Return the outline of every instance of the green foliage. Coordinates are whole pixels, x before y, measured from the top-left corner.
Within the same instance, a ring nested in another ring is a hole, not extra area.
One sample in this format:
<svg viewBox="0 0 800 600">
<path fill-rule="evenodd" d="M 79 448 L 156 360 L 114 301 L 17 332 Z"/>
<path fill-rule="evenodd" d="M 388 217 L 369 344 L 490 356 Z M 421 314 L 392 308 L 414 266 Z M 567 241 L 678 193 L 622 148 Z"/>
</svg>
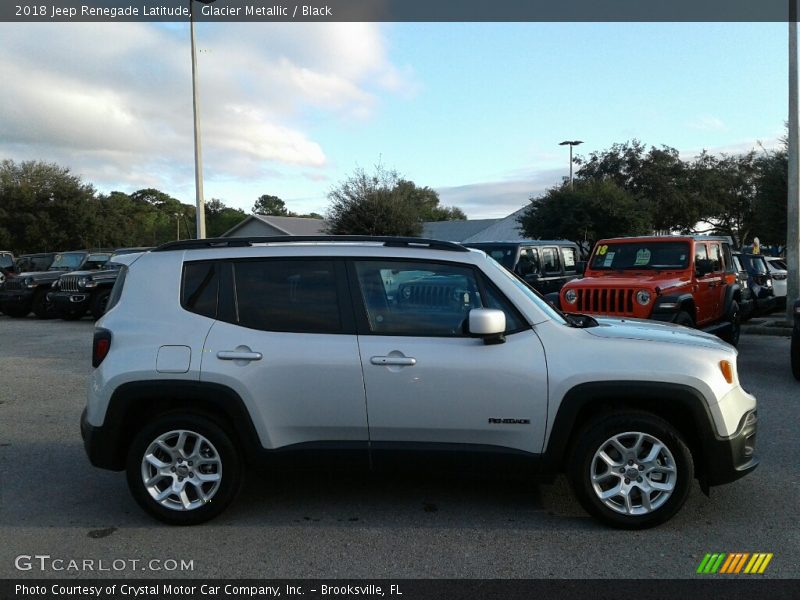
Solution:
<svg viewBox="0 0 800 600">
<path fill-rule="evenodd" d="M 428 187 L 419 187 L 413 182 L 401 178 L 395 170 L 387 170 L 379 164 L 373 174 L 368 174 L 362 169 L 358 169 L 328 194 L 330 202 L 327 217 L 329 233 L 338 235 L 351 234 L 373 235 L 420 236 L 423 221 L 464 219 L 464 212 L 457 208 L 440 206 L 438 194 Z"/>
<path fill-rule="evenodd" d="M 608 189 L 595 191 L 603 194 L 608 206 L 627 206 L 632 212 L 627 219 L 623 213 L 619 228 L 608 223 L 604 214 L 591 211 L 593 204 L 586 199 L 575 201 L 587 212 L 579 214 L 565 204 L 563 215 L 549 213 L 554 199 L 570 192 L 562 186 L 549 190 L 540 198 L 532 199 L 531 207 L 521 219 L 527 235 L 549 237 L 557 234 L 576 241 L 592 238 L 592 230 L 599 237 L 608 237 L 608 230 L 617 230 L 617 235 L 630 235 L 638 233 L 713 233 L 731 236 L 738 246 L 758 235 L 764 244 L 784 245 L 786 236 L 787 183 L 787 160 L 785 151 L 714 156 L 705 152 L 689 162 L 682 160 L 677 150 L 666 146 L 648 148 L 636 139 L 576 160 L 580 165 L 575 182 L 575 194 L 582 194 L 591 182 L 611 184 L 628 195 L 626 201 Z M 545 221 L 536 224 L 534 216 Z"/>
<path fill-rule="evenodd" d="M 259 197 L 253 206 L 252 211 L 254 214 L 258 214 L 272 216 L 295 216 L 294 214 L 290 213 L 286 207 L 285 202 L 277 196 L 264 194 Z"/>
<path fill-rule="evenodd" d="M 0 165 L 0 248 L 11 250 L 17 254 L 44 251 L 59 251 L 83 248 L 111 248 L 158 245 L 176 239 L 180 231 L 181 240 L 195 236 L 195 206 L 186 204 L 156 189 L 148 188 L 128 194 L 118 191 L 98 195 L 92 187 L 63 167 L 41 162 L 16 163 L 6 159 Z M 217 236 L 231 228 L 246 217 L 244 211 L 227 207 L 219 200 L 213 198 L 206 206 L 207 236 Z"/>
<path fill-rule="evenodd" d="M 550 239 L 567 239 L 572 241 L 593 243 L 602 238 L 640 234 L 648 231 L 648 213 L 633 197 L 612 179 L 603 180 L 575 181 L 573 188 L 567 183 L 547 191 L 542 197 L 532 200 L 530 208 L 518 220 L 524 235 L 531 238 Z"/>
</svg>

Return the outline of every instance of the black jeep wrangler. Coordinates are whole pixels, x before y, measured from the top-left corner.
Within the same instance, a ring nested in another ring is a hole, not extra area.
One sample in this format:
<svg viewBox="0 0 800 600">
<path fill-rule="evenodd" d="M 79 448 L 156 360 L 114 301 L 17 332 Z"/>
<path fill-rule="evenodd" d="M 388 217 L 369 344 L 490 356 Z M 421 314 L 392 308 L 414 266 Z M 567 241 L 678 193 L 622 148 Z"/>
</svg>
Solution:
<svg viewBox="0 0 800 600">
<path fill-rule="evenodd" d="M 147 251 L 152 248 L 123 248 L 115 250 L 108 262 L 103 265 L 100 270 L 92 269 L 74 271 L 61 275 L 53 285 L 48 295 L 48 301 L 53 305 L 56 316 L 66 320 L 76 320 L 82 318 L 88 310 L 95 319 L 99 319 L 105 311 L 108 299 L 119 274 L 121 265 L 115 262 L 114 258 L 121 255 Z"/>
<path fill-rule="evenodd" d="M 63 273 L 80 269 L 99 269 L 111 258 L 111 252 L 92 252 L 85 250 L 57 253 L 48 270 L 23 272 L 16 276 L 7 280 L 0 294 L 0 303 L 3 312 L 12 317 L 20 318 L 27 316 L 32 310 L 38 318 L 50 318 L 54 316 L 53 306 L 48 300 L 47 296 L 52 285 Z"/>
</svg>

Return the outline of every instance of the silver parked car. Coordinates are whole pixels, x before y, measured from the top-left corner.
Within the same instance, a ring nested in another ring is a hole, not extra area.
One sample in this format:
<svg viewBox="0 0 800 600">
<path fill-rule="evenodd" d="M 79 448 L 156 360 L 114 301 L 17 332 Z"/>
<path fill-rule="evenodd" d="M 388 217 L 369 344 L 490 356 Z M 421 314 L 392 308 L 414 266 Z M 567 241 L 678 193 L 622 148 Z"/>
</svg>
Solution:
<svg viewBox="0 0 800 600">
<path fill-rule="evenodd" d="M 704 489 L 738 479 L 755 469 L 756 399 L 739 385 L 736 349 L 714 336 L 669 323 L 561 314 L 524 281 L 482 252 L 453 243 L 411 238 L 313 236 L 288 238 L 230 238 L 174 242 L 145 253 L 118 257 L 123 266 L 94 336 L 93 367 L 81 428 L 89 459 L 98 467 L 126 472 L 131 494 L 146 511 L 169 524 L 201 523 L 221 513 L 233 501 L 248 464 L 263 463 L 274 469 L 339 465 L 373 468 L 509 469 L 520 476 L 549 481 L 564 470 L 585 510 L 607 524 L 624 528 L 650 527 L 666 521 L 682 507 L 695 477 Z"/>
</svg>

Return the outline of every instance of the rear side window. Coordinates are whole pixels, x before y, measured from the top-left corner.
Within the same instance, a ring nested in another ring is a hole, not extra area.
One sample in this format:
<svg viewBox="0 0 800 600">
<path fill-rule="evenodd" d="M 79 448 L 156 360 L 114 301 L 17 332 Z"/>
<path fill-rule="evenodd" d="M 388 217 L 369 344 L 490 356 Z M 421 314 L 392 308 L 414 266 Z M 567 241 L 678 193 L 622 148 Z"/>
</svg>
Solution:
<svg viewBox="0 0 800 600">
<path fill-rule="evenodd" d="M 561 250 L 564 267 L 564 270 L 568 272 L 576 272 L 576 263 L 577 257 L 575 248 L 569 247 L 562 247 Z"/>
<path fill-rule="evenodd" d="M 219 281 L 218 268 L 215 262 L 194 262 L 185 264 L 181 292 L 181 304 L 188 311 L 215 319 L 217 315 Z"/>
<path fill-rule="evenodd" d="M 332 261 L 310 260 L 266 260 L 262 261 L 244 261 L 233 263 L 238 325 L 259 330 L 305 333 L 338 333 L 342 331 L 342 326 L 335 274 L 335 266 Z"/>
<path fill-rule="evenodd" d="M 546 248 L 542 248 L 541 257 L 542 255 L 542 267 L 545 274 L 556 274 L 561 272 L 561 271 L 558 253 L 556 248 L 548 247 Z"/>
</svg>

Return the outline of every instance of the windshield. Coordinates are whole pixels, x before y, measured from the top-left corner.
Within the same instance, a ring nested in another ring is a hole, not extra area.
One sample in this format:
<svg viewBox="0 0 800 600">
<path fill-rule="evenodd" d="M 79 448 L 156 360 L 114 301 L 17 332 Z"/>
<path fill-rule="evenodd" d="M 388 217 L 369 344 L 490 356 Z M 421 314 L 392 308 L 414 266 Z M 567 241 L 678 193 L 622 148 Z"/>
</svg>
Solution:
<svg viewBox="0 0 800 600">
<path fill-rule="evenodd" d="M 521 291 L 541 310 L 551 319 L 562 324 L 568 324 L 561 313 L 545 300 L 543 296 L 522 279 L 505 268 L 490 256 L 488 256 L 487 264 L 497 269 L 497 271 L 507 278 Z"/>
<path fill-rule="evenodd" d="M 747 271 L 752 274 L 760 274 L 758 275 L 768 274 L 768 270 L 765 259 L 760 256 L 742 255 L 741 260 Z"/>
<path fill-rule="evenodd" d="M 656 269 L 686 269 L 689 263 L 689 244 L 685 242 L 667 242 L 643 241 L 641 242 L 624 242 L 599 244 L 596 248 L 590 262 L 592 270 L 618 270 L 633 269 L 637 270 Z"/>
<path fill-rule="evenodd" d="M 770 266 L 774 269 L 783 270 L 787 270 L 787 267 L 785 262 L 781 260 L 768 260 L 769 266 Z"/>
<path fill-rule="evenodd" d="M 104 266 L 112 256 L 109 254 L 91 254 L 87 259 L 85 266 L 85 269 L 88 270 L 98 269 Z"/>
<path fill-rule="evenodd" d="M 75 270 L 80 266 L 86 254 L 84 253 L 65 253 L 63 254 L 57 254 L 53 262 L 49 268 L 49 270 Z"/>
</svg>

